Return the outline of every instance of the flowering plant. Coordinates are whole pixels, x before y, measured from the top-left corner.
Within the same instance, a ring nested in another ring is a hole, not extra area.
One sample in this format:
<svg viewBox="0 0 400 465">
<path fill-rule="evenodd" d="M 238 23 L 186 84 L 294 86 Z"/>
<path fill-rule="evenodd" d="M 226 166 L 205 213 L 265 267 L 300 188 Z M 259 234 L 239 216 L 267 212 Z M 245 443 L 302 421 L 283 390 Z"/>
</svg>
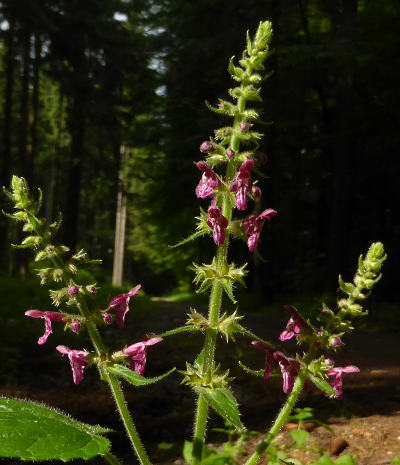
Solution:
<svg viewBox="0 0 400 465">
<path fill-rule="evenodd" d="M 207 449 L 205 445 L 208 413 L 210 408 L 216 411 L 230 427 L 240 432 L 246 431 L 240 417 L 238 405 L 230 389 L 229 371 L 222 370 L 215 357 L 218 334 L 228 341 L 233 341 L 237 332 L 248 337 L 253 347 L 266 353 L 265 369 L 255 370 L 242 365 L 244 370 L 268 380 L 276 366 L 282 375 L 284 392 L 287 398 L 268 434 L 248 459 L 245 465 L 256 465 L 288 418 L 302 391 L 314 385 L 329 397 L 343 398 L 343 375 L 357 372 L 358 368 L 351 365 L 343 367 L 336 366 L 331 356 L 342 344 L 342 336 L 353 331 L 353 319 L 366 314 L 361 304 L 381 276 L 380 271 L 386 257 L 382 244 L 373 243 L 365 257 L 361 256 L 353 284 L 339 279 L 340 287 L 346 297 L 339 299 L 337 312 L 324 306 L 315 323 L 305 319 L 295 307 L 286 305 L 290 318 L 279 338 L 282 343 L 295 337 L 302 351 L 290 356 L 274 342 L 264 340 L 246 329 L 240 322 L 244 318 L 235 311 L 231 314 L 221 313 L 223 293 L 236 305 L 235 286 L 244 283 L 246 265 L 238 266 L 228 261 L 228 246 L 231 239 L 244 240 L 250 252 L 256 252 L 263 226 L 278 214 L 272 207 L 258 213 L 261 192 L 253 177 L 256 161 L 255 154 L 262 134 L 253 129 L 260 115 L 249 104 L 261 101 L 260 85 L 263 80 L 264 62 L 268 55 L 272 28 L 270 22 L 261 22 L 253 39 L 247 34 L 247 46 L 237 66 L 230 60 L 229 71 L 238 85 L 229 91 L 233 101 L 220 99 L 216 107 L 208 105 L 210 109 L 233 120 L 231 125 L 215 130 L 214 136 L 200 144 L 200 151 L 204 158 L 195 165 L 202 174 L 195 191 L 199 199 L 210 202 L 207 211 L 201 209 L 196 232 L 177 245 L 181 245 L 200 236 L 209 235 L 217 246 L 215 256 L 210 264 L 194 265 L 195 277 L 198 292 L 210 291 L 208 316 L 192 310 L 185 326 L 167 331 L 162 334 L 151 334 L 122 348 L 108 348 L 102 339 L 100 327 L 115 323 L 122 330 L 130 308 L 130 301 L 142 289 L 139 283 L 127 293 L 113 298 L 103 309 L 92 309 L 89 303 L 98 290 L 97 284 L 81 285 L 76 277 L 78 268 L 92 262 L 83 249 L 74 254 L 65 246 L 54 245 L 54 235 L 60 226 L 60 220 L 50 224 L 38 216 L 41 204 L 41 191 L 38 201 L 34 200 L 24 179 L 14 176 L 7 195 L 14 204 L 15 212 L 6 216 L 22 223 L 27 236 L 18 247 L 34 249 L 41 283 L 61 283 L 61 287 L 50 291 L 53 303 L 59 312 L 29 309 L 25 316 L 44 319 L 45 331 L 37 342 L 44 345 L 52 333 L 52 323 L 62 323 L 68 329 L 76 333 L 87 331 L 93 346 L 92 350 L 72 349 L 63 345 L 56 346 L 59 353 L 68 357 L 75 385 L 83 382 L 86 369 L 96 366 L 103 381 L 108 384 L 127 434 L 139 462 L 144 465 L 152 463 L 140 439 L 124 397 L 121 379 L 136 387 L 157 382 L 174 372 L 174 368 L 157 378 L 145 378 L 147 350 L 167 337 L 184 332 L 199 332 L 205 335 L 203 346 L 194 362 L 186 362 L 186 369 L 181 372 L 184 381 L 197 395 L 193 440 L 184 458 L 193 465 L 203 464 Z M 101 454 L 111 465 L 120 462 L 110 451 L 110 442 L 103 435 L 109 430 L 96 426 L 85 425 L 40 404 L 3 398 L 0 402 L 0 455 L 32 460 L 88 458 Z M 14 436 L 8 432 L 18 426 L 19 434 Z"/>
</svg>

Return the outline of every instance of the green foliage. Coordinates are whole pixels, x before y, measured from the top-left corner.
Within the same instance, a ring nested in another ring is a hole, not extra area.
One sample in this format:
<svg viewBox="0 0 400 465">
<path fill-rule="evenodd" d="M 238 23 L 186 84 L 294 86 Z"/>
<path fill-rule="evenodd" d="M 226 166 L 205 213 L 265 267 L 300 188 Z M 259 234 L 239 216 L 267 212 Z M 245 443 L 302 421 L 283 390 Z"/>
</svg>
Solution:
<svg viewBox="0 0 400 465">
<path fill-rule="evenodd" d="M 205 396 L 209 404 L 228 424 L 233 426 L 239 431 L 243 430 L 244 427 L 240 419 L 240 414 L 237 402 L 236 400 L 227 388 L 217 388 L 211 389 L 209 388 L 197 387 L 196 390 Z"/>
<path fill-rule="evenodd" d="M 111 445 L 109 441 L 100 435 L 112 431 L 98 426 L 93 426 L 82 423 L 56 410 L 41 404 L 13 399 L 0 398 L 0 456 L 32 461 L 55 460 L 69 461 L 78 458 L 89 459 L 98 455 L 105 455 L 109 450 Z"/>
</svg>

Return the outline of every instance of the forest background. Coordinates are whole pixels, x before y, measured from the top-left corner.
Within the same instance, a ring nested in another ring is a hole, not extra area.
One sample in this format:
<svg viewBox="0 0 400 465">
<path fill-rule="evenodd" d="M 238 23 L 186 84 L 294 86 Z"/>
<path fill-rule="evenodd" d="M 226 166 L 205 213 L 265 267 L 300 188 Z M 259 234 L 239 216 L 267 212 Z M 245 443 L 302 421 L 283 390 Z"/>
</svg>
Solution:
<svg viewBox="0 0 400 465">
<path fill-rule="evenodd" d="M 197 147 L 225 122 L 206 108 L 205 99 L 214 105 L 232 84 L 226 69 L 230 57 L 243 49 L 243 32 L 255 29 L 260 20 L 271 20 L 274 28 L 273 47 L 275 52 L 267 64 L 273 73 L 263 86 L 263 121 L 273 123 L 259 128 L 266 134 L 258 155 L 263 204 L 258 209 L 275 208 L 279 213 L 265 229 L 259 246 L 260 256 L 252 256 L 247 290 L 262 301 L 290 295 L 324 294 L 328 288 L 334 292 L 339 272 L 348 280 L 355 269 L 358 256 L 374 241 L 383 241 L 388 254 L 384 279 L 377 290 L 378 297 L 393 301 L 397 296 L 396 263 L 400 248 L 399 159 L 400 3 L 396 0 L 250 0 L 244 1 L 218 0 L 9 0 L 0 2 L 0 151 L 1 185 L 9 186 L 12 173 L 26 177 L 31 187 L 42 186 L 45 196 L 44 214 L 50 218 L 63 211 L 62 242 L 74 249 L 84 247 L 92 258 L 103 258 L 102 280 L 111 280 L 117 198 L 122 184 L 126 192 L 128 205 L 124 281 L 142 284 L 145 291 L 156 296 L 191 287 L 191 262 L 208 262 L 213 250 L 207 237 L 175 250 L 167 247 L 193 233 L 199 203 L 193 191 L 201 174 L 193 163 L 203 158 Z M 18 241 L 17 229 L 5 218 L 0 219 L 0 263 L 4 274 L 24 274 L 29 266 L 27 256 L 10 250 L 9 243 Z M 234 260 L 240 264 L 247 260 L 247 244 L 235 243 L 231 250 Z M 9 210 L 5 196 L 1 198 L 1 208 Z"/>
</svg>

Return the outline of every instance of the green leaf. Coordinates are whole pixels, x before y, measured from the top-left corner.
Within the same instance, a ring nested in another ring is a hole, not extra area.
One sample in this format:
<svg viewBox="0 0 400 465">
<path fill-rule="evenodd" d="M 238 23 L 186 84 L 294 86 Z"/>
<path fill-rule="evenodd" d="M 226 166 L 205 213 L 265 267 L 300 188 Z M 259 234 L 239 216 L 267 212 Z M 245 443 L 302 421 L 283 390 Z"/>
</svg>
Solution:
<svg viewBox="0 0 400 465">
<path fill-rule="evenodd" d="M 335 461 L 334 463 L 330 458 L 325 455 L 320 458 L 316 465 L 334 465 Z"/>
<path fill-rule="evenodd" d="M 390 463 L 392 465 L 400 465 L 400 458 L 396 456 L 397 457 L 394 457 Z"/>
<path fill-rule="evenodd" d="M 354 461 L 353 456 L 349 454 L 347 454 L 340 457 L 335 461 L 335 465 L 356 465 Z"/>
<path fill-rule="evenodd" d="M 326 381 L 322 379 L 312 375 L 308 375 L 313 384 L 319 389 L 324 392 L 330 397 L 335 397 L 336 393 L 332 386 Z"/>
<path fill-rule="evenodd" d="M 234 296 L 233 291 L 233 285 L 231 280 L 222 278 L 220 281 L 226 293 L 233 304 L 236 304 L 237 302 Z"/>
<path fill-rule="evenodd" d="M 240 414 L 237 402 L 228 389 L 224 388 L 215 388 L 215 389 L 200 387 L 196 387 L 195 389 L 206 397 L 209 404 L 217 413 L 223 417 L 225 421 L 240 431 L 245 429 L 240 419 Z"/>
<path fill-rule="evenodd" d="M 175 248 L 183 245 L 201 236 L 203 236 L 208 232 L 203 230 L 202 230 L 197 232 L 196 232 L 174 245 L 169 245 L 170 248 Z"/>
<path fill-rule="evenodd" d="M 169 375 L 174 371 L 175 371 L 175 367 L 170 370 L 162 375 L 152 378 L 145 378 L 127 367 L 123 365 L 117 364 L 106 368 L 107 370 L 115 375 L 124 379 L 134 386 L 142 386 L 155 383 L 161 380 Z"/>
<path fill-rule="evenodd" d="M 292 439 L 296 444 L 297 447 L 300 447 L 306 443 L 309 438 L 310 434 L 306 431 L 301 429 L 295 429 L 290 431 L 290 435 Z"/>
<path fill-rule="evenodd" d="M 82 423 L 59 411 L 38 403 L 7 398 L 0 398 L 0 457 L 18 458 L 31 461 L 36 460 L 51 460 L 55 459 L 66 461 L 78 458 L 89 459 L 98 455 L 105 455 L 111 447 L 109 440 L 99 435 L 111 431 L 111 430 Z"/>
</svg>

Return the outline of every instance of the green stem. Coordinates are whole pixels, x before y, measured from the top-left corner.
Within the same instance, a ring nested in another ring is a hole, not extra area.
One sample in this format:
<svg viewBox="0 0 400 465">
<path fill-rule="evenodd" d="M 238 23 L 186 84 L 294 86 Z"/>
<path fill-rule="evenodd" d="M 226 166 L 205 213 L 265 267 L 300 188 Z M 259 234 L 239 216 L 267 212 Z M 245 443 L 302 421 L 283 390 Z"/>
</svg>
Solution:
<svg viewBox="0 0 400 465">
<path fill-rule="evenodd" d="M 109 385 L 119 412 L 120 416 L 132 445 L 139 460 L 142 465 L 152 465 L 141 441 L 133 421 L 127 406 L 121 386 L 117 378 L 106 370 L 102 370 L 103 374 Z"/>
<path fill-rule="evenodd" d="M 294 384 L 293 389 L 282 408 L 270 430 L 265 439 L 259 443 L 255 451 L 249 459 L 245 463 L 245 465 L 255 465 L 269 446 L 287 420 L 302 391 L 306 379 L 305 375 L 300 372 Z"/>
<path fill-rule="evenodd" d="M 203 373 L 210 371 L 214 367 L 215 363 L 214 359 L 217 333 L 216 328 L 220 314 L 222 301 L 223 287 L 219 280 L 215 280 L 210 294 L 208 319 L 210 327 L 206 331 L 204 347 Z M 203 394 L 199 394 L 194 427 L 192 458 L 192 465 L 201 465 L 202 452 L 205 439 L 208 407 L 208 403 Z M 218 275 L 222 275 L 224 266 L 227 259 L 229 240 L 229 232 L 226 230 L 226 238 L 224 244 L 217 247 L 216 260 L 216 270 Z M 232 213 L 231 195 L 228 191 L 223 193 L 222 213 L 230 222 Z M 233 160 L 229 160 L 226 171 L 226 181 L 230 182 L 233 178 L 235 171 L 235 164 Z M 237 154 L 240 147 L 240 139 L 236 136 L 232 136 L 231 145 L 232 148 Z M 237 105 L 239 112 L 244 112 L 245 100 L 241 97 L 238 101 Z M 234 129 L 240 125 L 240 118 L 235 117 L 233 125 Z"/>
</svg>

